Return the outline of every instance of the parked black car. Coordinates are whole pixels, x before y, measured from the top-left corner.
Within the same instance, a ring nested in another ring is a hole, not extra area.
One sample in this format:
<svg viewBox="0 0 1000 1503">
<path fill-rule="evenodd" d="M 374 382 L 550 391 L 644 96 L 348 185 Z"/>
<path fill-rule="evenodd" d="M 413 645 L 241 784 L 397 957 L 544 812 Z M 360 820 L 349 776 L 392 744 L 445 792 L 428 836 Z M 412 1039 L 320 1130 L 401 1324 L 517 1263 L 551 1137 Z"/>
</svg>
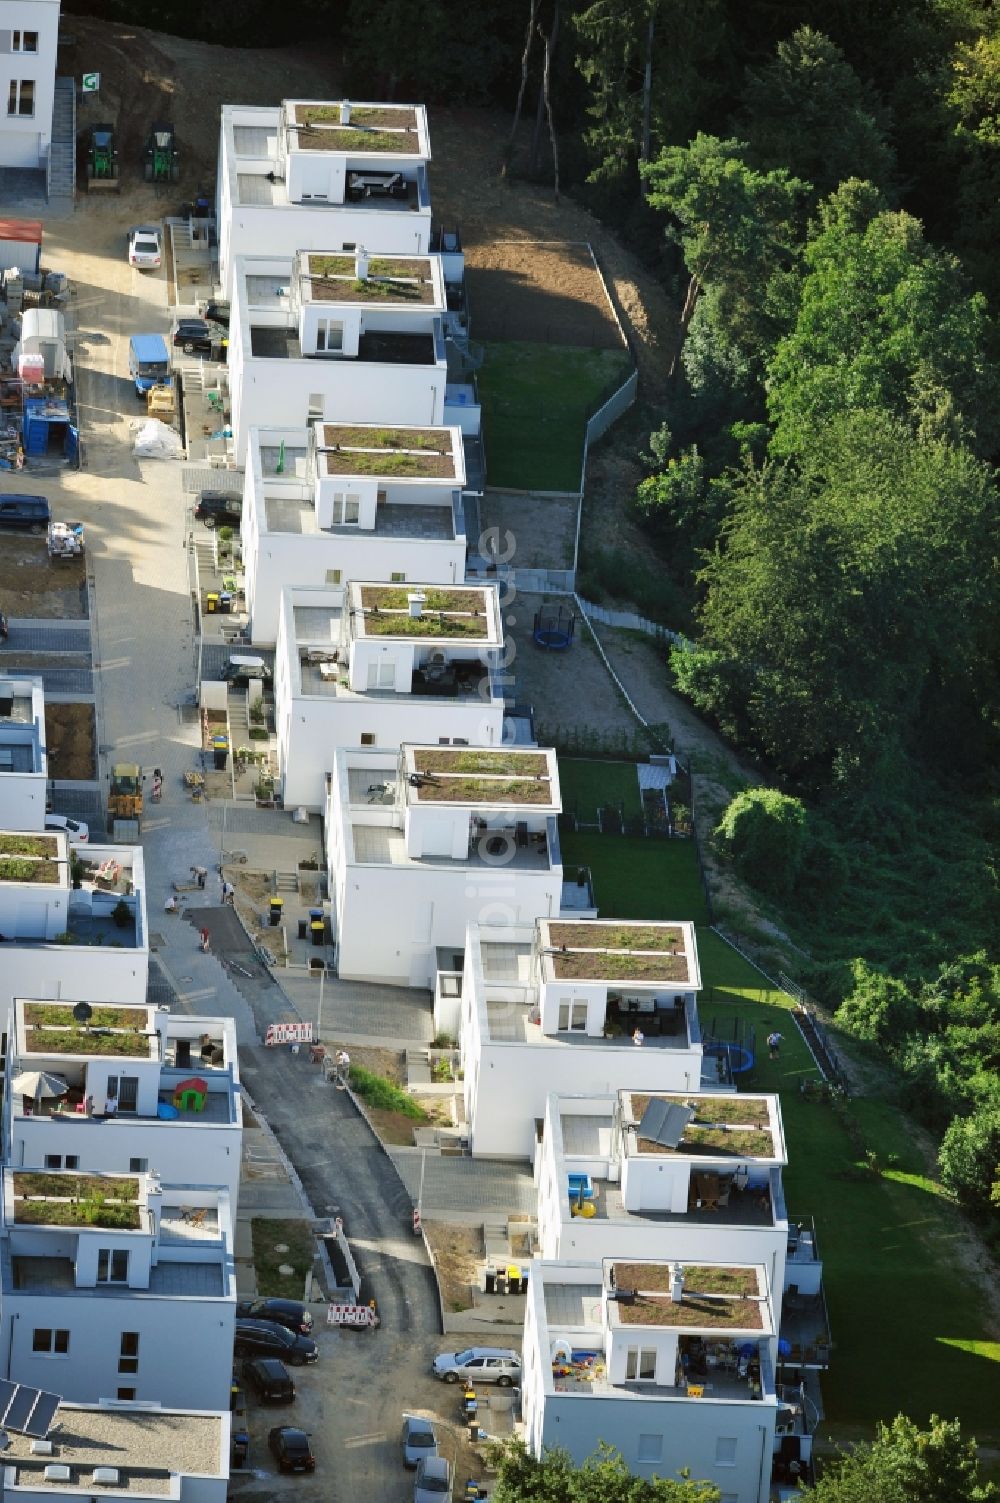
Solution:
<svg viewBox="0 0 1000 1503">
<path fill-rule="evenodd" d="M 262 1298 L 237 1302 L 236 1316 L 239 1321 L 244 1319 L 274 1322 L 298 1334 L 308 1334 L 312 1329 L 313 1317 L 303 1304 L 298 1302 L 276 1297 Z"/>
<path fill-rule="evenodd" d="M 234 1351 L 238 1357 L 277 1357 L 294 1365 L 301 1365 L 314 1362 L 318 1359 L 318 1349 L 315 1342 L 309 1338 L 292 1332 L 274 1322 L 238 1319 L 235 1326 Z"/>
<path fill-rule="evenodd" d="M 194 516 L 210 529 L 219 526 L 227 525 L 238 527 L 242 517 L 242 500 L 240 495 L 212 490 L 202 491 L 194 510 Z"/>
<path fill-rule="evenodd" d="M 307 1434 L 301 1430 L 293 1427 L 282 1426 L 270 1429 L 268 1441 L 269 1448 L 276 1459 L 281 1471 L 311 1471 L 315 1469 L 315 1460 Z"/>
<path fill-rule="evenodd" d="M 225 341 L 225 335 L 221 334 L 218 328 L 199 318 L 184 318 L 179 320 L 172 336 L 173 347 L 181 347 L 186 354 L 196 353 L 211 354 L 214 348 Z"/>
<path fill-rule="evenodd" d="M 6 493 L 0 495 L 0 526 L 38 534 L 46 530 L 51 519 L 49 503 L 45 497 L 37 495 Z"/>
<path fill-rule="evenodd" d="M 255 1358 L 244 1362 L 242 1369 L 242 1379 L 261 1403 L 286 1403 L 294 1401 L 296 1394 L 295 1386 L 283 1362 L 274 1358 Z"/>
</svg>

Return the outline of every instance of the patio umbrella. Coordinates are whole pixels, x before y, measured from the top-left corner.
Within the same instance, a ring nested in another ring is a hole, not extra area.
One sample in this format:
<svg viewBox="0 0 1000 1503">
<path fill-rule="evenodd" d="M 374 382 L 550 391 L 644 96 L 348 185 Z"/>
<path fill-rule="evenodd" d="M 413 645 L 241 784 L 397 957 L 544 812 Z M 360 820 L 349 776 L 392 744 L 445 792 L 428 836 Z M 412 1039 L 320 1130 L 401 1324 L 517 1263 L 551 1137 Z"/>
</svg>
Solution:
<svg viewBox="0 0 1000 1503">
<path fill-rule="evenodd" d="M 44 1071 L 22 1071 L 13 1079 L 12 1086 L 15 1092 L 35 1100 L 60 1096 L 67 1093 L 69 1088 L 66 1082 L 59 1077 Z"/>
</svg>

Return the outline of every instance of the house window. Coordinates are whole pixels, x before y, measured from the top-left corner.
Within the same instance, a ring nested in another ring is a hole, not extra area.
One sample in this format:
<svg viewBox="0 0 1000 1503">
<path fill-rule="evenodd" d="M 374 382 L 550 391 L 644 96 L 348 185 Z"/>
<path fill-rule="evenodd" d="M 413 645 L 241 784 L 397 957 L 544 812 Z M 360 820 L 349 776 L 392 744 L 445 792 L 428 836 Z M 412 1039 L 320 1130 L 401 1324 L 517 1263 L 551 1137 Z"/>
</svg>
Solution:
<svg viewBox="0 0 1000 1503">
<path fill-rule="evenodd" d="M 15 80 L 10 80 L 8 103 L 8 116 L 32 117 L 35 112 L 35 84 L 33 80 Z"/>
<path fill-rule="evenodd" d="M 62 1168 L 62 1155 L 56 1154 L 45 1154 L 45 1168 L 48 1170 L 58 1170 Z"/>
<path fill-rule="evenodd" d="M 397 584 L 405 583 L 406 577 L 405 572 L 398 571 L 390 573 L 390 583 Z"/>
<path fill-rule="evenodd" d="M 68 1329 L 35 1328 L 33 1332 L 32 1350 L 36 1353 L 67 1355 L 69 1351 L 69 1345 L 70 1333 Z"/>
<path fill-rule="evenodd" d="M 716 1436 L 715 1465 L 731 1467 L 736 1465 L 737 1437 Z"/>
<path fill-rule="evenodd" d="M 120 1401 L 135 1401 L 137 1390 L 133 1387 L 119 1387 L 117 1390 L 117 1399 Z"/>
<path fill-rule="evenodd" d="M 373 747 L 376 743 L 376 733 L 366 732 L 360 734 L 360 745 L 363 747 Z"/>
<path fill-rule="evenodd" d="M 129 1259 L 129 1254 L 127 1250 L 119 1249 L 100 1249 L 98 1255 L 97 1282 L 102 1283 L 126 1283 L 128 1279 Z"/>
<path fill-rule="evenodd" d="M 138 1372 L 139 1332 L 126 1331 L 121 1334 L 118 1368 L 119 1373 L 126 1374 L 132 1374 Z"/>
<path fill-rule="evenodd" d="M 358 525 L 360 509 L 360 499 L 357 494 L 347 493 L 335 493 L 333 499 L 333 525 Z"/>
<path fill-rule="evenodd" d="M 626 1354 L 626 1381 L 655 1381 L 656 1369 L 656 1349 L 628 1348 Z"/>
<path fill-rule="evenodd" d="M 68 1170 L 75 1171 L 79 1169 L 79 1155 L 65 1155 L 65 1168 Z"/>
<path fill-rule="evenodd" d="M 129 1172 L 135 1174 L 148 1172 L 148 1159 L 144 1158 L 130 1158 L 129 1167 Z"/>
<path fill-rule="evenodd" d="M 316 344 L 317 353 L 337 353 L 343 350 L 343 323 L 332 320 L 322 319 L 317 323 Z"/>
<path fill-rule="evenodd" d="M 395 680 L 396 666 L 393 660 L 368 663 L 368 679 L 367 686 L 369 690 L 393 690 L 395 686 Z"/>
<path fill-rule="evenodd" d="M 586 1031 L 587 1019 L 587 1003 L 583 1001 L 575 1001 L 571 1003 L 560 1003 L 559 1007 L 558 1032 L 575 1031 Z"/>
<path fill-rule="evenodd" d="M 38 49 L 38 31 L 29 31 L 13 30 L 12 35 L 12 52 L 37 53 Z"/>
<path fill-rule="evenodd" d="M 326 570 L 325 581 L 327 585 L 338 586 L 342 584 L 342 570 L 338 569 Z"/>
<path fill-rule="evenodd" d="M 116 1110 L 118 1114 L 137 1114 L 138 1077 L 124 1076 L 108 1076 L 107 1091 L 108 1098 L 117 1101 Z"/>
<path fill-rule="evenodd" d="M 662 1458 L 663 1438 L 662 1434 L 647 1433 L 639 1435 L 637 1458 L 638 1462 L 648 1464 L 660 1462 Z"/>
<path fill-rule="evenodd" d="M 311 393 L 308 399 L 308 421 L 322 420 L 325 411 L 324 398 L 323 393 Z"/>
</svg>

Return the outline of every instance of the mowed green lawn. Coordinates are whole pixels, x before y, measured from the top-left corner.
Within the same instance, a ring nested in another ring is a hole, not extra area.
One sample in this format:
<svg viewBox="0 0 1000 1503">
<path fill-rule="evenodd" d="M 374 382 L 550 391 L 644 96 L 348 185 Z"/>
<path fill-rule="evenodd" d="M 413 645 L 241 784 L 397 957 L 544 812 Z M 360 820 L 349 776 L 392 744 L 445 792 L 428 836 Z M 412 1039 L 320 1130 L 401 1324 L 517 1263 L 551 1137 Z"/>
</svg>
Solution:
<svg viewBox="0 0 1000 1503">
<path fill-rule="evenodd" d="M 562 837 L 566 864 L 589 864 L 602 916 L 695 920 L 704 991 L 700 1009 L 703 1028 L 732 1038 L 735 1024 L 756 1033 L 757 1063 L 742 1088 L 780 1092 L 789 1159 L 783 1178 L 790 1217 L 815 1217 L 834 1344 L 830 1369 L 821 1379 L 829 1437 L 843 1441 L 871 1431 L 876 1421 L 903 1411 L 922 1424 L 932 1412 L 962 1419 L 964 1430 L 984 1444 L 1000 1444 L 1000 1344 L 987 1338 L 979 1288 L 964 1272 L 960 1254 L 966 1233 L 963 1222 L 926 1174 L 905 1118 L 888 1102 L 871 1097 L 851 1101 L 847 1107 L 862 1136 L 858 1147 L 832 1105 L 803 1097 L 800 1082 L 819 1075 L 790 1012 L 793 1004 L 708 927 L 693 845 L 688 842 L 592 835 Z M 775 1025 L 784 1037 L 778 1061 L 769 1060 L 764 1040 Z M 877 1155 L 882 1173 L 872 1173 L 863 1160 L 865 1147 Z"/>
<path fill-rule="evenodd" d="M 626 351 L 514 342 L 489 342 L 484 345 L 485 359 L 476 376 L 482 408 L 489 485 L 500 488 L 577 492 L 580 486 L 584 436 L 586 421 L 626 378 L 633 365 Z"/>
<path fill-rule="evenodd" d="M 560 785 L 564 810 L 572 812 L 580 822 L 597 825 L 598 821 L 598 809 L 603 806 L 622 807 L 625 818 L 638 818 L 643 814 L 636 765 L 632 762 L 606 761 L 559 757 Z"/>
</svg>

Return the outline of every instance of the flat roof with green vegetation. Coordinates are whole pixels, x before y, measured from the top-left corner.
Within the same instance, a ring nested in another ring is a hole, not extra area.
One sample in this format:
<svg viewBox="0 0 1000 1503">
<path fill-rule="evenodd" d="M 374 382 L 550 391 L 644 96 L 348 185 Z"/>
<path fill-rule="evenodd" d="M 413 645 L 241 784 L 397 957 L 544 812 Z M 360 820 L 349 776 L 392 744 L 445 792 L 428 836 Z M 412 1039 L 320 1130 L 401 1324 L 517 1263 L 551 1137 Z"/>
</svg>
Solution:
<svg viewBox="0 0 1000 1503">
<path fill-rule="evenodd" d="M 0 882 L 41 885 L 58 883 L 61 875 L 58 840 L 53 836 L 0 832 Z"/>
<path fill-rule="evenodd" d="M 477 805 L 549 805 L 552 801 L 551 786 L 548 779 L 532 780 L 521 778 L 452 776 L 432 783 L 423 783 L 412 791 L 420 803 L 461 803 Z"/>
<path fill-rule="evenodd" d="M 27 1055 L 69 1054 L 149 1058 L 152 1035 L 146 1007 L 94 1007 L 86 1023 L 74 1019 L 72 1004 L 28 1002 L 23 1005 L 23 1052 Z"/>
<path fill-rule="evenodd" d="M 355 586 L 353 622 L 359 636 L 393 636 L 402 638 L 461 639 L 491 643 L 497 642 L 495 591 L 415 585 L 408 587 L 367 585 Z M 420 593 L 424 598 L 419 617 L 411 615 L 409 596 Z"/>
<path fill-rule="evenodd" d="M 837 1356 L 823 1379 L 824 1435 L 847 1442 L 893 1413 L 958 1413 L 982 1445 L 1000 1445 L 1000 1419 L 994 1397 L 1000 1376 L 1000 1342 L 994 1336 L 980 1284 L 955 1256 L 956 1239 L 965 1237 L 959 1213 L 929 1173 L 923 1147 L 904 1116 L 889 1100 L 857 1095 L 841 1106 L 799 1088 L 817 1082 L 817 1068 L 795 1023 L 793 999 L 779 990 L 710 928 L 694 847 L 690 841 L 562 833 L 564 865 L 589 865 L 601 915 L 695 921 L 703 983 L 698 1012 L 704 1033 L 715 1027 L 720 1038 L 756 1031 L 755 1063 L 745 1082 L 755 1092 L 779 1092 L 788 1158 L 782 1181 L 792 1214 L 813 1214 L 823 1254 L 824 1287 Z M 775 1027 L 784 1035 L 777 1060 L 772 1060 L 762 1042 Z M 871 1360 L 871 1331 L 885 1332 L 877 1363 Z"/>
<path fill-rule="evenodd" d="M 358 278 L 355 255 L 331 254 L 309 254 L 304 257 L 303 273 L 309 284 L 309 296 L 314 300 L 333 302 L 416 302 L 427 304 L 434 302 L 436 294 L 431 261 L 427 258 L 369 257 L 366 276 Z"/>
<path fill-rule="evenodd" d="M 549 763 L 544 753 L 451 748 L 415 748 L 412 753 L 414 771 L 425 773 L 443 772 L 457 774 L 491 774 L 525 776 L 549 776 Z"/>
<path fill-rule="evenodd" d="M 738 1096 L 687 1097 L 679 1094 L 659 1093 L 652 1094 L 626 1093 L 633 1122 L 638 1123 L 652 1100 L 662 1100 L 694 1108 L 696 1114 L 686 1128 L 676 1148 L 671 1148 L 645 1138 L 638 1139 L 637 1149 L 642 1152 L 673 1154 L 714 1154 L 763 1158 L 774 1157 L 775 1141 L 767 1102 Z"/>
<path fill-rule="evenodd" d="M 541 937 L 547 969 L 555 979 L 620 980 L 630 979 L 639 982 L 669 982 L 673 984 L 693 984 L 691 967 L 685 950 L 683 932 L 677 925 L 658 927 L 638 924 L 560 923 L 542 922 Z"/>
<path fill-rule="evenodd" d="M 580 487 L 585 429 L 587 421 L 626 379 L 633 367 L 627 351 L 517 342 L 489 342 L 485 344 L 485 359 L 476 376 L 481 403 L 485 445 L 489 458 L 489 485 L 500 488 L 577 492 Z"/>
<path fill-rule="evenodd" d="M 458 463 L 453 449 L 452 434 L 447 428 L 410 430 L 327 424 L 321 426 L 319 441 L 319 460 L 326 474 L 371 474 L 389 477 L 438 478 L 458 481 Z"/>
<path fill-rule="evenodd" d="M 359 126 L 409 128 L 415 128 L 417 124 L 416 110 L 412 106 L 385 104 L 365 106 L 349 103 L 351 123 Z M 294 121 L 297 126 L 307 126 L 329 124 L 341 125 L 341 102 L 312 104 L 295 104 L 294 109 Z"/>
<path fill-rule="evenodd" d="M 139 1180 L 131 1177 L 23 1172 L 14 1172 L 12 1178 L 14 1224 L 88 1227 L 127 1230 L 138 1230 L 142 1222 L 138 1204 Z"/>
<path fill-rule="evenodd" d="M 759 1274 L 755 1268 L 684 1265 L 682 1298 L 674 1301 L 669 1294 L 673 1275 L 670 1264 L 614 1263 L 615 1289 L 637 1292 L 635 1300 L 628 1303 L 619 1300 L 615 1304 L 621 1323 L 631 1325 L 712 1328 L 763 1329 L 764 1325 Z"/>
</svg>

